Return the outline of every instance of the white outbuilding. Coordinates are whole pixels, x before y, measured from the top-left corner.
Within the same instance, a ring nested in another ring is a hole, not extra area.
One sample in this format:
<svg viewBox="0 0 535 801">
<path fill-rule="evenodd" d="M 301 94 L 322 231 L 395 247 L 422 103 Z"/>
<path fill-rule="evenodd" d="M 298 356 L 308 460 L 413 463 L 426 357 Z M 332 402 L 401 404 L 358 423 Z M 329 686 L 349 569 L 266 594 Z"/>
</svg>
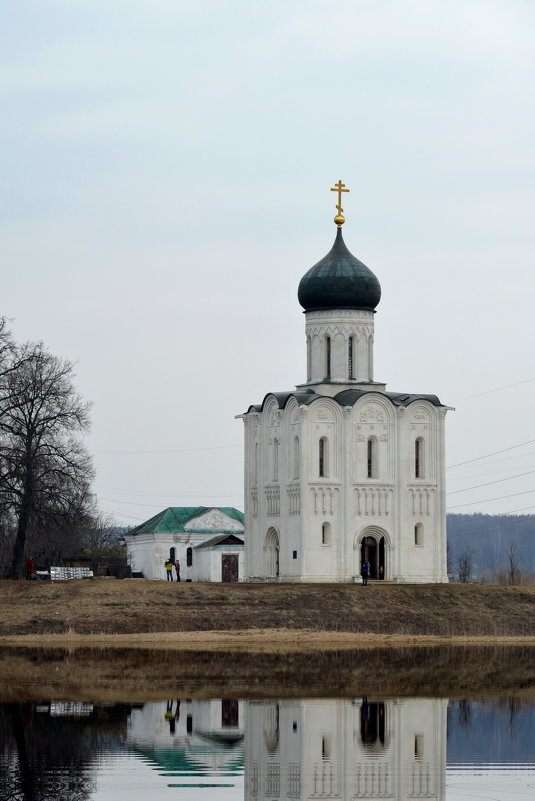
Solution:
<svg viewBox="0 0 535 801">
<path fill-rule="evenodd" d="M 244 517 L 242 511 L 229 507 L 168 507 L 125 535 L 128 563 L 134 573 L 150 579 L 166 579 L 165 561 L 170 560 L 174 565 L 177 559 L 180 563 L 180 577 L 182 581 L 203 581 L 230 582 L 244 580 Z M 171 573 L 176 580 L 176 569 Z"/>
<path fill-rule="evenodd" d="M 410 392 L 386 392 L 386 385 L 374 378 L 374 316 L 382 293 L 377 277 L 347 249 L 342 236 L 343 219 L 339 196 L 336 239 L 330 252 L 302 277 L 297 296 L 304 310 L 307 353 L 306 380 L 292 391 L 268 393 L 260 404 L 250 406 L 242 416 L 245 429 L 245 515 L 247 530 L 245 569 L 247 580 L 341 582 L 358 581 L 365 563 L 371 579 L 417 582 L 447 582 L 444 431 L 447 408 L 435 395 Z M 341 183 L 335 189 L 345 192 Z"/>
</svg>

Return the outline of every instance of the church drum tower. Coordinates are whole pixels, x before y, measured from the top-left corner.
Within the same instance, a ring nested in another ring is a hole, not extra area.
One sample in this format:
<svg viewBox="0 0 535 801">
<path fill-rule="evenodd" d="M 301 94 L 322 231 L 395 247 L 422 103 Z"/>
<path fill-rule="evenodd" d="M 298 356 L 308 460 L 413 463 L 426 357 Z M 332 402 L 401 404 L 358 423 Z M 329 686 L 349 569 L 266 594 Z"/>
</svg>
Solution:
<svg viewBox="0 0 535 801">
<path fill-rule="evenodd" d="M 302 276 L 297 297 L 304 310 L 307 352 L 307 381 L 288 393 L 268 393 L 260 405 L 252 405 L 242 417 L 245 429 L 245 462 L 246 580 L 350 582 L 360 575 L 363 562 L 368 564 L 370 578 L 417 582 L 446 582 L 446 534 L 444 421 L 447 409 L 435 395 L 386 392 L 386 385 L 373 379 L 374 315 L 381 296 L 380 282 L 369 268 L 351 254 L 343 240 L 341 194 L 348 191 L 340 180 L 333 190 L 338 192 L 336 239 L 329 253 Z"/>
</svg>

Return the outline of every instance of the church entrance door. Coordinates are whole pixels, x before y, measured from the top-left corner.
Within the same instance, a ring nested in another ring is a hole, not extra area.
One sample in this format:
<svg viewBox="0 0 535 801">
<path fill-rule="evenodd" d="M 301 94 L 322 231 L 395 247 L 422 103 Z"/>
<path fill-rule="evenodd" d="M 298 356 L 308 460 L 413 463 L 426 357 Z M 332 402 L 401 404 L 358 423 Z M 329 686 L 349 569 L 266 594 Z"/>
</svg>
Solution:
<svg viewBox="0 0 535 801">
<path fill-rule="evenodd" d="M 278 534 L 275 529 L 271 528 L 267 533 L 265 546 L 264 550 L 265 554 L 265 573 L 266 577 L 278 577 L 280 568 L 279 561 L 279 539 Z"/>
<path fill-rule="evenodd" d="M 369 578 L 373 580 L 380 580 L 384 579 L 385 573 L 385 542 L 383 536 L 378 540 L 372 536 L 367 536 L 363 538 L 361 548 L 361 564 L 365 562 L 369 562 Z"/>
<path fill-rule="evenodd" d="M 238 556 L 234 554 L 222 554 L 222 582 L 238 582 Z"/>
</svg>

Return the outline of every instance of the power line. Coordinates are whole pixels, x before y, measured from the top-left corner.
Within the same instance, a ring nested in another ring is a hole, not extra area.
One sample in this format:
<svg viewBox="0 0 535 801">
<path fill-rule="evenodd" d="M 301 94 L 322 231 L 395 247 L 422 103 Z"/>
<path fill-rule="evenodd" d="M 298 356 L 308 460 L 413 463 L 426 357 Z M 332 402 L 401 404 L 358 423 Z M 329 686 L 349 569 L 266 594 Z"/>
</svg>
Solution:
<svg viewBox="0 0 535 801">
<path fill-rule="evenodd" d="M 535 377 L 517 382 L 492 389 L 476 394 L 458 399 L 452 401 L 452 403 L 457 403 L 490 394 L 527 383 L 534 381 Z"/>
<path fill-rule="evenodd" d="M 137 517 L 138 516 L 133 516 L 123 512 L 120 512 L 121 517 L 125 517 L 134 520 L 138 522 L 142 522 L 143 518 Z M 115 510 L 113 510 L 102 508 L 102 510 L 108 514 L 114 515 L 114 516 L 118 514 Z"/>
<path fill-rule="evenodd" d="M 472 506 L 481 503 L 487 503 L 492 502 L 498 500 L 514 497 L 535 492 L 535 488 L 531 490 L 528 490 L 503 496 L 498 496 L 494 498 L 481 500 L 473 502 L 469 502 L 462 504 L 448 507 L 446 511 L 452 509 L 459 508 L 467 506 Z"/>
<path fill-rule="evenodd" d="M 531 443 L 535 442 L 535 438 L 522 443 L 494 452 L 478 457 L 453 465 L 447 467 L 446 469 L 451 469 L 483 459 L 509 451 L 514 449 L 519 448 Z"/>
<path fill-rule="evenodd" d="M 519 512 L 528 510 L 533 509 L 535 509 L 535 506 L 531 506 L 529 507 L 524 507 L 520 509 L 514 510 L 508 512 L 500 513 L 499 517 L 506 517 L 509 515 L 517 514 Z"/>
<path fill-rule="evenodd" d="M 471 473 L 467 475 L 459 475 L 448 478 L 448 485 L 450 485 L 454 482 L 465 482 L 470 479 L 475 479 L 479 476 L 480 477 L 486 477 L 496 475 L 502 475 L 503 473 L 515 471 L 519 469 L 518 466 L 514 466 L 510 467 L 502 468 L 501 469 L 483 473 Z M 532 464 L 528 468 L 535 468 Z"/>
<path fill-rule="evenodd" d="M 449 495 L 456 494 L 487 486 L 505 482 L 506 481 L 511 480 L 531 474 L 535 473 L 535 470 L 530 470 L 523 473 L 497 480 L 466 488 L 453 491 L 445 494 Z"/>
</svg>

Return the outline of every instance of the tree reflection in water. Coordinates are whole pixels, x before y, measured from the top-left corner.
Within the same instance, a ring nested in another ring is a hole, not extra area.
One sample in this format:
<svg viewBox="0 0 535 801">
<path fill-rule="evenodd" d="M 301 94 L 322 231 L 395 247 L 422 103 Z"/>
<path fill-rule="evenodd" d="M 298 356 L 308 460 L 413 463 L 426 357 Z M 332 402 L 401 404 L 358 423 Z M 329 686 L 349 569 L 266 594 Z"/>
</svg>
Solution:
<svg viewBox="0 0 535 801">
<path fill-rule="evenodd" d="M 53 716 L 47 712 L 38 712 L 36 704 L 0 704 L 0 801 L 86 801 L 94 791 L 95 785 L 93 766 L 98 756 L 110 746 L 110 739 L 125 738 L 126 722 L 130 707 L 123 706 L 92 710 L 83 717 Z"/>
</svg>

